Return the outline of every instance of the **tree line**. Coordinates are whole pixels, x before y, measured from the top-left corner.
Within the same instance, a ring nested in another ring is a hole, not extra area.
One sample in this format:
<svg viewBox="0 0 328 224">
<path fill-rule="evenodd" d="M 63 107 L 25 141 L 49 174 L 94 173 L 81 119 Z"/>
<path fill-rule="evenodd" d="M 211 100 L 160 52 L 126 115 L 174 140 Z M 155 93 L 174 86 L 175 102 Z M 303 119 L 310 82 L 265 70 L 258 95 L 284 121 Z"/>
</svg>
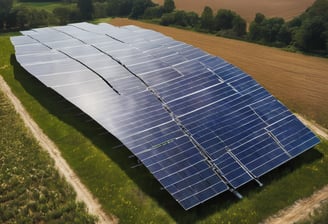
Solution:
<svg viewBox="0 0 328 224">
<path fill-rule="evenodd" d="M 181 10 L 176 10 L 174 0 L 165 0 L 163 5 L 154 4 L 151 0 L 64 0 L 63 4 L 50 12 L 43 10 L 38 10 L 22 6 L 13 6 L 13 0 L 0 0 L 0 30 L 11 29 L 24 29 L 34 27 L 53 25 L 62 25 L 67 23 L 106 17 L 128 17 L 134 19 L 143 19 L 150 20 L 165 26 L 176 26 L 203 32 L 211 33 L 221 36 L 240 39 L 278 47 L 287 47 L 294 50 L 299 50 L 324 55 L 328 55 L 328 0 L 316 0 L 313 5 L 309 8 L 301 15 L 288 22 L 281 18 L 266 18 L 262 13 L 257 13 L 254 19 L 249 25 L 248 31 L 246 20 L 235 12 L 225 9 L 220 9 L 215 13 L 210 7 L 206 6 L 200 16 L 194 12 L 188 12 Z M 28 0 L 38 2 L 47 0 Z"/>
<path fill-rule="evenodd" d="M 279 47 L 283 47 L 287 46 L 307 52 L 310 52 L 319 54 L 328 55 L 328 0 L 316 0 L 313 5 L 304 12 L 304 13 L 288 22 L 286 22 L 281 18 L 266 18 L 263 14 L 257 13 L 253 22 L 251 23 L 249 28 L 248 39 L 255 42 L 272 45 Z"/>
</svg>

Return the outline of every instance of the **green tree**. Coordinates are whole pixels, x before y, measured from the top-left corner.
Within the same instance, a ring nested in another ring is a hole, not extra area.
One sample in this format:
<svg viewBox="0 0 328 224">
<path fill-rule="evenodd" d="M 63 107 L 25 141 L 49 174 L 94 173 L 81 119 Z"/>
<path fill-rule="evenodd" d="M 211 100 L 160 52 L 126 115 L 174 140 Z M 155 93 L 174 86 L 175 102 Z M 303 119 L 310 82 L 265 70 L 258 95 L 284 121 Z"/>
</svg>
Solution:
<svg viewBox="0 0 328 224">
<path fill-rule="evenodd" d="M 249 27 L 249 31 L 248 36 L 250 40 L 254 41 L 258 41 L 262 39 L 262 33 L 263 27 L 261 25 L 266 19 L 264 15 L 260 13 L 257 13 L 255 16 L 254 20 L 251 23 Z"/>
<path fill-rule="evenodd" d="M 15 8 L 13 8 L 10 12 L 7 18 L 6 25 L 9 28 L 17 27 L 17 21 Z"/>
<path fill-rule="evenodd" d="M 13 6 L 13 0 L 0 0 L 0 29 L 4 28 L 6 25 L 8 17 Z"/>
<path fill-rule="evenodd" d="M 52 15 L 52 14 L 44 10 L 45 9 L 40 10 L 34 9 L 30 9 L 30 11 L 29 12 L 31 17 L 29 18 L 31 19 L 29 25 L 30 27 L 34 27 L 47 26 L 49 25 L 49 18 L 54 15 Z"/>
<path fill-rule="evenodd" d="M 231 29 L 233 26 L 233 21 L 236 16 L 237 16 L 236 13 L 235 13 L 230 10 L 224 9 L 219 9 L 215 17 L 214 24 L 215 29 L 218 30 L 222 30 Z"/>
<path fill-rule="evenodd" d="M 181 26 L 188 26 L 188 21 L 186 12 L 182 10 L 179 10 L 175 12 L 175 24 Z"/>
<path fill-rule="evenodd" d="M 175 14 L 173 13 L 164 13 L 161 18 L 160 23 L 161 25 L 168 26 L 172 24 L 175 24 Z"/>
<path fill-rule="evenodd" d="M 8 23 L 12 28 L 16 27 L 22 29 L 30 28 L 34 27 L 47 26 L 51 24 L 53 25 L 57 25 L 59 21 L 55 18 L 54 14 L 48 12 L 42 9 L 43 10 L 38 10 L 34 8 L 30 8 L 25 6 L 17 6 L 12 9 L 8 17 Z"/>
<path fill-rule="evenodd" d="M 61 6 L 56 8 L 53 10 L 53 15 L 56 17 L 57 21 L 60 25 L 64 25 L 70 22 L 72 22 L 79 21 L 80 17 L 80 15 L 78 9 L 75 7 L 65 6 Z M 53 24 L 52 22 L 51 24 Z"/>
<path fill-rule="evenodd" d="M 306 12 L 302 15 L 304 18 L 315 17 L 320 17 L 327 21 L 328 17 L 328 0 L 316 0 L 310 8 L 306 10 Z"/>
<path fill-rule="evenodd" d="M 92 19 L 93 11 L 93 7 L 92 0 L 78 0 L 77 5 L 82 19 L 87 20 L 88 20 Z"/>
<path fill-rule="evenodd" d="M 254 41 L 258 41 L 262 43 L 274 45 L 279 46 L 289 44 L 291 40 L 290 38 L 291 36 L 291 32 L 285 24 L 285 23 L 284 19 L 278 17 L 266 19 L 264 15 L 259 13 L 257 13 L 254 20 L 250 25 L 249 30 L 249 39 Z"/>
<path fill-rule="evenodd" d="M 187 12 L 186 17 L 187 17 L 187 21 L 189 26 L 194 27 L 198 24 L 199 20 L 199 17 L 197 13 L 193 12 Z"/>
<path fill-rule="evenodd" d="M 261 39 L 262 32 L 262 29 L 260 25 L 254 22 L 251 22 L 251 23 L 249 27 L 248 37 L 250 39 L 248 40 L 257 41 Z"/>
<path fill-rule="evenodd" d="M 200 21 L 201 23 L 201 28 L 206 30 L 211 31 L 213 28 L 214 20 L 213 11 L 210 7 L 206 6 L 203 11 L 201 17 Z"/>
<path fill-rule="evenodd" d="M 53 14 L 58 18 L 60 26 L 61 25 L 67 24 L 70 20 L 70 13 L 71 11 L 69 7 L 65 7 L 61 6 L 62 7 L 58 7 L 53 10 Z"/>
<path fill-rule="evenodd" d="M 126 16 L 130 15 L 132 10 L 133 4 L 133 0 L 107 0 L 107 14 L 110 16 Z"/>
<path fill-rule="evenodd" d="M 246 34 L 247 23 L 246 22 L 243 18 L 239 16 L 235 16 L 232 22 L 232 27 L 233 25 L 232 29 L 236 36 L 240 37 Z"/>
<path fill-rule="evenodd" d="M 119 5 L 119 15 L 122 16 L 127 16 L 131 13 L 133 6 L 133 4 L 134 0 L 119 0 L 120 4 Z"/>
<path fill-rule="evenodd" d="M 260 24 L 266 19 L 264 15 L 260 13 L 256 13 L 254 21 L 255 23 Z"/>
<path fill-rule="evenodd" d="M 304 51 L 326 54 L 328 53 L 328 0 L 316 0 L 311 7 L 306 10 L 303 14 L 299 16 L 299 20 L 297 22 L 293 21 L 288 24 L 292 31 L 292 38 L 295 45 L 297 47 Z"/>
<path fill-rule="evenodd" d="M 164 13 L 168 13 L 173 12 L 175 8 L 175 4 L 173 0 L 164 0 L 164 6 L 163 4 Z"/>
<path fill-rule="evenodd" d="M 148 7 L 152 7 L 155 6 L 153 2 L 150 0 L 135 0 L 133 3 L 133 5 L 131 13 L 129 17 L 134 19 L 138 19 L 143 15 L 145 11 Z"/>
<path fill-rule="evenodd" d="M 144 16 L 142 16 L 146 19 L 160 18 L 163 14 L 163 7 L 161 6 L 153 6 L 155 7 L 150 7 L 146 8 L 145 13 L 144 11 Z"/>
<path fill-rule="evenodd" d="M 163 25 L 167 26 L 172 24 L 175 25 L 187 27 L 186 26 L 194 27 L 198 22 L 198 15 L 195 13 L 190 12 L 186 12 L 182 10 L 178 10 L 170 13 L 166 13 L 161 17 L 161 21 L 160 24 Z"/>
<path fill-rule="evenodd" d="M 267 43 L 273 43 L 277 41 L 277 36 L 281 28 L 284 24 L 285 23 L 284 19 L 276 17 L 275 18 L 265 19 L 262 23 L 262 40 Z"/>
<path fill-rule="evenodd" d="M 24 6 L 20 6 L 16 8 L 15 9 L 15 13 L 17 25 L 20 29 L 29 28 L 30 26 L 31 16 L 30 12 L 28 8 Z"/>
<path fill-rule="evenodd" d="M 300 27 L 302 24 L 302 18 L 301 20 L 300 16 L 294 18 L 290 21 L 289 21 L 288 25 L 290 28 L 295 27 Z"/>
<path fill-rule="evenodd" d="M 281 26 L 276 38 L 276 40 L 280 43 L 284 45 L 289 45 L 291 43 L 292 39 L 292 30 L 287 26 L 289 25 L 285 24 Z"/>
<path fill-rule="evenodd" d="M 296 42 L 297 46 L 306 51 L 318 51 L 326 49 L 327 40 L 328 38 L 327 25 L 322 18 L 316 17 L 315 18 L 304 21 L 298 32 L 296 34 Z"/>
<path fill-rule="evenodd" d="M 119 13 L 120 5 L 119 0 L 108 0 L 107 3 L 108 3 L 107 10 L 107 15 L 114 17 L 119 15 Z"/>
<path fill-rule="evenodd" d="M 93 14 L 95 18 L 102 18 L 107 16 L 107 12 L 108 4 L 107 2 L 94 2 L 93 5 L 93 13 L 95 14 Z"/>
</svg>

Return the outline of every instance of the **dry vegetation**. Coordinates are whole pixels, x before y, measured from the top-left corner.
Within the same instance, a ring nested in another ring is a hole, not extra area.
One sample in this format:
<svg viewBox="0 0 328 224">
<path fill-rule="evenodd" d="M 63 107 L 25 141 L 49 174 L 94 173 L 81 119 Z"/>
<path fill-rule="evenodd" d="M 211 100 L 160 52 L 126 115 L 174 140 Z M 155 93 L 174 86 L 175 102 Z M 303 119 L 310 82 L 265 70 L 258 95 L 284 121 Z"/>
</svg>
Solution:
<svg viewBox="0 0 328 224">
<path fill-rule="evenodd" d="M 314 1 L 315 0 L 253 0 L 214 0 L 175 0 L 175 4 L 178 9 L 189 11 L 194 11 L 200 14 L 205 6 L 210 6 L 216 12 L 219 8 L 230 9 L 237 12 L 239 14 L 249 22 L 253 20 L 256 13 L 260 12 L 269 17 L 282 17 L 287 20 L 291 19 L 305 11 L 309 6 L 311 6 Z M 156 3 L 163 4 L 164 0 L 152 0 Z"/>
<path fill-rule="evenodd" d="M 189 31 L 130 20 L 124 19 L 112 19 L 111 23 L 119 26 L 131 24 L 158 31 L 164 34 L 202 49 L 212 54 L 223 58 L 229 62 L 239 67 L 253 77 L 274 95 L 287 105 L 291 109 L 305 115 L 311 119 L 313 119 L 323 126 L 328 127 L 328 100 L 324 98 L 328 96 L 328 59 L 315 57 L 292 53 L 277 49 L 235 40 L 221 38 Z"/>
</svg>

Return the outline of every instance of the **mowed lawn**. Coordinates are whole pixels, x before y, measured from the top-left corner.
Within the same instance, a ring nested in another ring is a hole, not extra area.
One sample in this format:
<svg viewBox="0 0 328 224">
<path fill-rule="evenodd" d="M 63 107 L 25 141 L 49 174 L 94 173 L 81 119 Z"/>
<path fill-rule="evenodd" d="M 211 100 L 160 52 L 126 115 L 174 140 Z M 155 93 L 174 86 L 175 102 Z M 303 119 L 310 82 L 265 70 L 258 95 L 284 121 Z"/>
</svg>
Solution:
<svg viewBox="0 0 328 224">
<path fill-rule="evenodd" d="M 200 33 L 136 21 L 125 19 L 118 18 L 110 20 L 110 24 L 120 26 L 132 24 L 149 29 L 155 30 L 180 41 L 190 44 L 203 50 L 209 53 L 220 57 L 240 68 L 254 78 L 292 110 L 302 114 L 322 125 L 328 128 L 328 101 L 325 96 L 328 96 L 328 59 L 287 52 L 280 49 L 263 46 L 246 42 L 228 39 Z"/>
<path fill-rule="evenodd" d="M 304 12 L 307 8 L 311 6 L 315 0 L 251 0 L 174 0 L 177 9 L 197 12 L 200 16 L 205 6 L 210 6 L 213 10 L 215 14 L 218 9 L 229 9 L 234 11 L 249 22 L 253 21 L 256 13 L 263 13 L 267 17 L 281 17 L 285 19 L 285 20 L 289 20 L 299 15 Z M 157 3 L 162 5 L 165 0 L 153 0 L 153 2 Z"/>
<path fill-rule="evenodd" d="M 85 115 L 54 92 L 46 87 L 21 68 L 15 59 L 14 50 L 7 36 L 0 36 L 0 73 L 11 87 L 13 91 L 22 102 L 31 115 L 48 136 L 55 142 L 60 149 L 64 157 L 80 178 L 102 205 L 105 211 L 116 216 L 123 223 L 231 223 L 257 223 L 287 206 L 291 205 L 297 199 L 308 196 L 328 183 L 328 143 L 324 142 L 283 166 L 259 179 L 265 184 L 262 188 L 252 182 L 239 190 L 245 199 L 239 200 L 230 192 L 220 195 L 201 205 L 189 211 L 184 211 L 165 190 L 160 190 L 161 186 L 144 167 L 130 168 L 138 162 L 129 158 L 130 152 L 124 147 L 116 148 L 121 143 Z M 197 35 L 201 34 L 141 23 L 136 23 L 140 26 L 151 26 L 155 29 L 171 30 L 173 35 L 182 32 L 176 39 L 188 38 L 200 43 Z M 218 47 L 213 47 L 212 41 L 216 40 L 216 36 L 202 35 L 209 40 L 206 51 L 230 48 L 223 44 Z M 113 23 L 133 23 L 134 21 L 114 19 Z M 230 55 L 240 58 L 240 53 L 235 49 Z M 257 45 L 250 45 L 250 52 L 254 52 Z M 270 60 L 262 59 L 264 64 L 271 64 Z M 237 45 L 243 46 L 245 42 L 233 42 Z M 326 59 L 313 58 L 314 61 Z M 275 50 L 270 48 L 262 47 L 266 49 Z M 291 54 L 297 58 L 297 54 Z M 252 67 L 251 62 L 247 66 Z"/>
</svg>

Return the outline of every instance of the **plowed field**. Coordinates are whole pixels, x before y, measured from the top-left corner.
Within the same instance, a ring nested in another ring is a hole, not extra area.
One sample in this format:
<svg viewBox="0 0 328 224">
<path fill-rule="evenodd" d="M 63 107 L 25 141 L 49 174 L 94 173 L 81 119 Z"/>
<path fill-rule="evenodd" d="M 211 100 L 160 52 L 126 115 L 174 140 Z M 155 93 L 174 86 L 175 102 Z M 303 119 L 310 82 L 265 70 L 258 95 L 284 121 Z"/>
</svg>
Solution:
<svg viewBox="0 0 328 224">
<path fill-rule="evenodd" d="M 178 9 L 189 11 L 194 11 L 200 14 L 205 6 L 210 6 L 215 12 L 221 8 L 233 10 L 239 14 L 249 22 L 253 20 L 256 13 L 260 12 L 269 17 L 282 17 L 288 20 L 300 14 L 306 10 L 310 6 L 311 6 L 314 0 L 175 0 L 175 4 Z M 157 3 L 162 5 L 165 0 L 153 0 L 153 2 Z"/>
<path fill-rule="evenodd" d="M 249 43 L 241 41 L 232 40 L 194 32 L 151 24 L 125 19 L 112 19 L 111 23 L 119 26 L 131 24 L 150 29 L 155 30 L 164 34 L 202 49 L 207 52 L 220 57 L 237 66 L 257 80 L 268 90 L 291 109 L 307 116 L 308 118 L 313 119 L 323 126 L 328 127 L 328 97 L 328 59 L 287 52 L 282 50 Z"/>
</svg>

